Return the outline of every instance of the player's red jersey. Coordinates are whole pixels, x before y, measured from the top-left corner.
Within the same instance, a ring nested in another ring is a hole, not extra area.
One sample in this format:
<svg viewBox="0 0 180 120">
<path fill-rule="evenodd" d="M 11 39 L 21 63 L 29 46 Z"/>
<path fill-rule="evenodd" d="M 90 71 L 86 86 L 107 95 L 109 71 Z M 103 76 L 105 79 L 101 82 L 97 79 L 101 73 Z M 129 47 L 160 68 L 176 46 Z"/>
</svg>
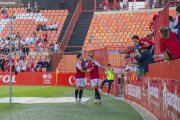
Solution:
<svg viewBox="0 0 180 120">
<path fill-rule="evenodd" d="M 98 62 L 94 60 L 95 61 L 89 62 L 88 63 L 88 68 L 91 69 L 90 74 L 90 79 L 98 79 L 99 77 L 99 73 L 98 68 L 102 65 L 98 64 L 100 63 Z"/>
<path fill-rule="evenodd" d="M 77 80 L 79 78 L 85 78 L 85 73 L 81 72 L 80 70 L 84 68 L 85 66 L 85 62 L 82 62 L 78 61 L 76 65 L 76 76 Z"/>
</svg>

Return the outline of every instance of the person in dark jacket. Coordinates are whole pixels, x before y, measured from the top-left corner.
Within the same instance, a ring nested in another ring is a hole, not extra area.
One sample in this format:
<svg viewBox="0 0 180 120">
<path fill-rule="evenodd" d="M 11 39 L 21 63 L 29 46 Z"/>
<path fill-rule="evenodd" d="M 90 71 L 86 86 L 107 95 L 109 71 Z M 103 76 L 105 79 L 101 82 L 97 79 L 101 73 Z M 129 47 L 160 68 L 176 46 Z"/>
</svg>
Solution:
<svg viewBox="0 0 180 120">
<path fill-rule="evenodd" d="M 140 69 L 141 69 L 144 71 L 144 75 L 147 71 L 148 73 L 148 64 L 150 64 L 154 63 L 154 59 L 152 54 L 149 54 L 151 53 L 147 50 L 149 49 L 142 49 L 141 52 L 141 54 L 138 54 L 138 55 L 134 57 L 136 61 L 140 64 L 141 64 Z"/>
</svg>

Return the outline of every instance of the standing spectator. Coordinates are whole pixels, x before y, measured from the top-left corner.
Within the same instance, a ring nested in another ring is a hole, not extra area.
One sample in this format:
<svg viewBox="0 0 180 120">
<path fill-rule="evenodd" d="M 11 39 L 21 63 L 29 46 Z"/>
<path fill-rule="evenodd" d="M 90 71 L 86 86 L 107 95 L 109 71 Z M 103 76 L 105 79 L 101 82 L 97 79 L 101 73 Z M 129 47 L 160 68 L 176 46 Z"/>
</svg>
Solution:
<svg viewBox="0 0 180 120">
<path fill-rule="evenodd" d="M 178 32 L 178 38 L 180 41 L 180 7 L 179 5 L 176 9 L 176 14 L 177 14 L 174 24 L 174 28 L 175 26 L 178 30 L 177 34 Z"/>
<path fill-rule="evenodd" d="M 177 39 L 177 35 L 174 33 L 169 31 L 169 29 L 165 27 L 162 27 L 160 30 L 160 34 L 162 38 L 160 40 L 160 50 L 163 55 L 164 55 L 165 59 L 170 60 L 170 59 L 172 60 L 180 58 L 180 41 Z M 156 57 L 155 55 L 154 57 Z"/>
<path fill-rule="evenodd" d="M 30 13 L 31 11 L 31 2 L 29 1 L 27 5 L 27 13 Z"/>
<path fill-rule="evenodd" d="M 26 72 L 31 72 L 31 68 L 29 64 L 28 63 L 26 70 Z"/>
<path fill-rule="evenodd" d="M 0 63 L 1 70 L 4 71 L 5 70 L 4 65 L 5 65 L 5 61 L 4 56 L 1 56 Z"/>
<path fill-rule="evenodd" d="M 119 0 L 119 10 L 121 10 L 122 9 L 121 4 L 121 0 Z"/>
<path fill-rule="evenodd" d="M 27 65 L 24 59 L 21 65 L 22 69 L 21 67 L 21 72 L 26 72 Z"/>
<path fill-rule="evenodd" d="M 113 10 L 117 10 L 118 4 L 117 0 L 114 0 L 113 5 Z"/>
<path fill-rule="evenodd" d="M 34 33 L 33 31 L 32 37 L 32 41 L 33 40 L 31 44 L 37 43 L 36 42 L 37 36 L 35 31 Z"/>
<path fill-rule="evenodd" d="M 64 0 L 60 0 L 60 9 L 64 9 Z"/>
<path fill-rule="evenodd" d="M 39 3 L 35 2 L 34 7 L 34 13 L 38 13 L 39 12 L 38 8 L 38 4 Z"/>
<path fill-rule="evenodd" d="M 174 29 L 174 21 L 172 16 L 169 16 L 169 27 L 172 32 Z"/>
<path fill-rule="evenodd" d="M 46 32 L 44 32 L 43 35 L 43 41 L 44 43 L 48 43 L 48 36 Z"/>
<path fill-rule="evenodd" d="M 54 52 L 58 52 L 58 50 L 59 44 L 57 43 L 55 44 L 54 45 Z"/>
<path fill-rule="evenodd" d="M 108 0 L 104 0 L 102 3 L 102 4 L 104 11 L 107 11 L 108 9 Z"/>
<path fill-rule="evenodd" d="M 21 66 L 19 60 L 17 60 L 15 67 L 16 68 L 16 72 L 20 72 L 21 70 Z"/>
<path fill-rule="evenodd" d="M 54 46 L 55 46 L 52 41 L 50 45 L 49 45 L 51 53 L 52 52 L 54 52 Z"/>
<path fill-rule="evenodd" d="M 122 2 L 123 6 L 123 10 L 127 10 L 127 8 L 128 0 L 123 0 Z"/>
<path fill-rule="evenodd" d="M 32 58 L 29 63 L 30 63 L 30 66 L 31 70 L 29 71 L 34 72 L 34 60 Z"/>
</svg>

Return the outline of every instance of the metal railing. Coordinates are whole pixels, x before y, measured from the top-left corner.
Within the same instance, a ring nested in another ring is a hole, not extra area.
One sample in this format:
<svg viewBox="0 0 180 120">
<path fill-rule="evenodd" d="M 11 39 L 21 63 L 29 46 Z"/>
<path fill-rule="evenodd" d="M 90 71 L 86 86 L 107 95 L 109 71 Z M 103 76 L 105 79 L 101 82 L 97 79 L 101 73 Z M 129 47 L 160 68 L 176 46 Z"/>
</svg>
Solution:
<svg viewBox="0 0 180 120">
<path fill-rule="evenodd" d="M 79 2 L 75 10 L 70 22 L 68 26 L 64 36 L 61 43 L 59 49 L 60 54 L 61 52 L 61 56 L 62 56 L 65 49 L 67 45 L 69 40 L 74 28 L 77 21 L 79 17 L 81 12 L 81 8 Z"/>
</svg>

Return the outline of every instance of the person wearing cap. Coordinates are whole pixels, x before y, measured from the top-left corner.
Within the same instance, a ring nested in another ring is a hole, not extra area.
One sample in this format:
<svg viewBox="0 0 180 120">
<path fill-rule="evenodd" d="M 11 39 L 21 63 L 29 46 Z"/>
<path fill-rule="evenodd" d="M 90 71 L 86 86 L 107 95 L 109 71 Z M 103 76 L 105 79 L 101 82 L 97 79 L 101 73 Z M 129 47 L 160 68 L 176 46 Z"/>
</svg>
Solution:
<svg viewBox="0 0 180 120">
<path fill-rule="evenodd" d="M 107 96 L 109 94 L 112 84 L 114 80 L 114 74 L 113 69 L 110 64 L 107 64 L 107 67 L 105 72 L 107 75 L 107 77 L 102 83 L 99 91 L 101 92 L 105 83 L 108 83 L 108 90 L 106 94 Z"/>
</svg>

